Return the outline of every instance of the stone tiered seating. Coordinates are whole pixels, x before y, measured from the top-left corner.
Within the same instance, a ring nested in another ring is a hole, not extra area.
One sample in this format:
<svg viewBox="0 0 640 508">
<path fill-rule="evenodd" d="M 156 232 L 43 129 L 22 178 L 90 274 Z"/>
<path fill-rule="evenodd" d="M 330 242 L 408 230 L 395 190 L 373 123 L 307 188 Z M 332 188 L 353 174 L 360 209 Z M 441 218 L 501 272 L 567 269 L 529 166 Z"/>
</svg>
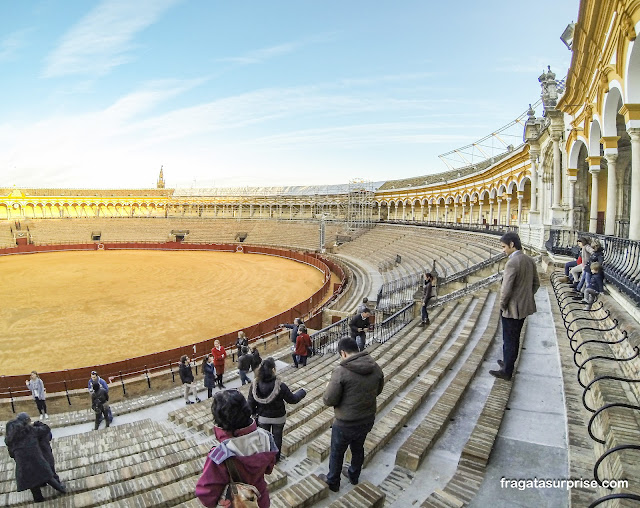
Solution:
<svg viewBox="0 0 640 508">
<path fill-rule="evenodd" d="M 14 247 L 15 245 L 14 237 L 11 228 L 13 224 L 13 221 L 0 221 L 0 248 L 7 248 Z"/>
<path fill-rule="evenodd" d="M 574 462 L 590 461 L 586 466 L 587 470 L 593 468 L 596 460 L 608 451 L 618 446 L 640 443 L 640 410 L 618 405 L 622 404 L 640 408 L 640 388 L 636 382 L 628 383 L 619 379 L 640 380 L 640 359 L 634 349 L 637 345 L 613 320 L 606 308 L 616 310 L 616 305 L 602 295 L 590 313 L 582 309 L 583 304 L 569 300 L 570 288 L 556 282 L 555 287 L 568 327 L 566 336 L 572 340 L 563 337 L 570 347 L 561 348 L 568 356 L 562 363 L 565 374 L 574 378 L 578 370 L 575 365 L 585 365 L 579 375 L 580 382 L 586 386 L 597 379 L 586 392 L 576 385 L 576 392 L 590 410 L 577 403 L 572 407 L 568 405 L 567 411 L 576 415 L 571 419 L 587 426 L 591 419 L 592 438 L 587 438 L 585 433 L 574 427 L 570 427 L 570 432 L 575 436 L 583 435 L 581 441 L 573 439 L 571 468 L 584 468 Z M 623 493 L 640 494 L 640 463 L 637 450 L 622 449 L 612 453 L 602 460 L 598 468 L 599 479 L 625 479 L 629 481 L 628 488 L 610 490 L 598 487 L 597 493 L 588 492 L 578 493 L 579 499 L 591 502 L 601 496 Z M 637 501 L 619 499 L 618 506 L 636 506 Z M 601 411 L 597 417 L 593 414 L 601 408 L 611 404 L 615 405 Z M 591 459 L 585 450 L 590 448 L 593 453 Z"/>
</svg>

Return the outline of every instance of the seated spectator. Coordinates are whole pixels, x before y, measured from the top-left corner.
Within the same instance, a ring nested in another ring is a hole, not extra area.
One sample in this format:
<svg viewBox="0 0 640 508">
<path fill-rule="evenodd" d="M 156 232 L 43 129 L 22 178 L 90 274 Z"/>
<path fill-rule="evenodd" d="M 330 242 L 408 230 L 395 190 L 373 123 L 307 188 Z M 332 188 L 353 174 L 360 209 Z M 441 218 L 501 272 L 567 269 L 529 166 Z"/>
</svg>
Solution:
<svg viewBox="0 0 640 508">
<path fill-rule="evenodd" d="M 584 295 L 585 297 L 584 302 L 587 304 L 584 310 L 590 310 L 598 295 L 604 291 L 603 282 L 604 284 L 604 280 L 601 263 L 593 262 L 590 266 L 590 276 L 585 285 Z"/>
<path fill-rule="evenodd" d="M 589 255 L 588 261 L 584 264 L 584 268 L 579 282 L 576 288 L 579 291 L 583 291 L 586 286 L 591 275 L 590 267 L 592 263 L 597 262 L 602 266 L 604 262 L 604 252 L 598 239 L 594 239 L 588 247 Z"/>
<path fill-rule="evenodd" d="M 242 349 L 238 364 L 239 375 L 243 386 L 244 385 L 251 382 L 247 374 L 251 368 L 252 356 L 247 346 L 243 346 Z"/>
<path fill-rule="evenodd" d="M 307 358 L 312 345 L 310 336 L 307 334 L 307 330 L 305 325 L 300 325 L 298 332 L 298 336 L 296 340 L 296 346 L 293 354 L 292 355 L 294 363 L 295 368 L 298 368 L 299 365 L 306 366 L 307 362 Z"/>
<path fill-rule="evenodd" d="M 281 382 L 276 376 L 276 366 L 273 358 L 267 358 L 262 363 L 258 371 L 256 378 L 249 391 L 248 402 L 253 415 L 257 415 L 258 426 L 272 433 L 278 450 L 277 452 L 276 461 L 280 459 L 281 453 L 283 430 L 286 420 L 285 402 L 295 405 L 307 395 L 304 389 L 299 389 L 294 395 L 285 383 Z"/>
<path fill-rule="evenodd" d="M 30 489 L 35 503 L 43 502 L 44 498 L 41 491 L 41 487 L 47 484 L 62 493 L 66 493 L 66 488 L 59 480 L 51 464 L 43 454 L 40 441 L 46 441 L 51 432 L 48 426 L 43 424 L 36 426 L 31 424 L 31 419 L 27 413 L 19 413 L 17 418 L 6 423 L 5 441 L 9 456 L 15 460 L 15 478 L 18 492 Z"/>
<path fill-rule="evenodd" d="M 263 429 L 258 427 L 251 417 L 251 411 L 244 396 L 238 390 L 225 390 L 215 394 L 211 408 L 215 424 L 214 432 L 219 444 L 213 447 L 207 457 L 202 474 L 196 485 L 195 494 L 205 507 L 225 506 L 223 496 L 227 491 L 226 487 L 230 480 L 229 469 L 236 471 L 238 477 L 233 480 L 255 486 L 258 498 L 257 503 L 260 508 L 268 508 L 270 504 L 269 494 L 264 476 L 271 473 L 275 464 L 276 448 L 273 436 Z M 233 465 L 228 468 L 227 460 Z"/>
<path fill-rule="evenodd" d="M 574 285 L 574 289 L 575 289 L 583 271 L 585 263 L 588 263 L 591 251 L 588 239 L 583 237 L 578 239 L 578 243 L 581 247 L 580 257 L 581 259 L 581 263 L 570 269 L 569 272 L 569 277 L 567 282 L 571 281 Z"/>
<path fill-rule="evenodd" d="M 560 282 L 566 283 L 568 282 L 573 283 L 573 278 L 569 271 L 579 265 L 582 265 L 582 258 L 581 254 L 584 244 L 584 240 L 581 236 L 577 241 L 577 247 L 572 248 L 572 253 L 575 248 L 577 250 L 576 255 L 576 260 L 570 261 L 564 264 L 564 277 L 560 278 Z"/>
</svg>

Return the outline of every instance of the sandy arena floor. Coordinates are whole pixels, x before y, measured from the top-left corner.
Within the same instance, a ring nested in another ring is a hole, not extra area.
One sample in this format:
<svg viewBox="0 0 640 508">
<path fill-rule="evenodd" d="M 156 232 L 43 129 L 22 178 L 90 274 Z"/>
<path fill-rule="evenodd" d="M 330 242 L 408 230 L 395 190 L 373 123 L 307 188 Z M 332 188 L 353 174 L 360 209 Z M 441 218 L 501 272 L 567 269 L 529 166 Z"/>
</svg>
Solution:
<svg viewBox="0 0 640 508">
<path fill-rule="evenodd" d="M 199 341 L 253 324 L 279 313 L 306 299 L 322 286 L 323 274 L 315 268 L 294 261 L 268 256 L 213 252 L 98 251 L 7 256 L 0 258 L 0 374 L 9 375 L 25 373 L 34 369 L 43 372 L 91 365 L 124 359 Z"/>
</svg>

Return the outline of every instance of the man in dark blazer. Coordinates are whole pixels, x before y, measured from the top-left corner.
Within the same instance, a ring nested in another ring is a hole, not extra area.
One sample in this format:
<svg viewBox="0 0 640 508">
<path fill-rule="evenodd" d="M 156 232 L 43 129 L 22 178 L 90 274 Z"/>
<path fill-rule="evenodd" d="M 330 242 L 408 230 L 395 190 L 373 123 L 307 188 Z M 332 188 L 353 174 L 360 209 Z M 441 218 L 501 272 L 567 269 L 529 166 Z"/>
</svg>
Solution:
<svg viewBox="0 0 640 508">
<path fill-rule="evenodd" d="M 518 356 L 521 331 L 526 317 L 536 312 L 534 296 L 540 285 L 536 266 L 534 260 L 523 252 L 520 238 L 516 233 L 510 232 L 502 236 L 500 240 L 503 250 L 508 257 L 503 273 L 500 301 L 501 318 L 503 333 L 503 360 L 497 360 L 501 370 L 490 370 L 490 374 L 500 379 L 511 380 L 516 360 Z"/>
<path fill-rule="evenodd" d="M 371 315 L 370 309 L 366 308 L 360 313 L 355 315 L 351 320 L 349 324 L 351 333 L 351 337 L 355 339 L 359 349 L 359 351 L 363 351 L 366 344 L 366 332 L 370 325 L 369 318 Z"/>
</svg>

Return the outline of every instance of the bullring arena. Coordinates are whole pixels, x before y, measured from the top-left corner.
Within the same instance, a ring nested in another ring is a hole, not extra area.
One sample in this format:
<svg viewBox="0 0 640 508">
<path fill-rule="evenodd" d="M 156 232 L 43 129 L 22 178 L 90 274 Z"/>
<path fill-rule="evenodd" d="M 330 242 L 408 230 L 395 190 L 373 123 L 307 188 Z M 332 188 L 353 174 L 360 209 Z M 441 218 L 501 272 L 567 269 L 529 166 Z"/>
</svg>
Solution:
<svg viewBox="0 0 640 508">
<path fill-rule="evenodd" d="M 193 493 L 207 454 L 216 441 L 209 402 L 185 405 L 176 363 L 183 353 L 193 357 L 200 398 L 206 398 L 200 362 L 217 337 L 227 349 L 225 384 L 247 395 L 250 387 L 240 385 L 234 346 L 238 330 L 245 331 L 253 347 L 276 360 L 278 376 L 294 391 L 303 387 L 308 394 L 299 404 L 287 406 L 281 460 L 266 478 L 272 507 L 528 507 L 623 508 L 640 506 L 640 48 L 634 48 L 640 28 L 640 4 L 631 1 L 581 0 L 572 41 L 573 60 L 565 80 L 548 68 L 538 78 L 542 93 L 511 125 L 519 126 L 518 142 L 479 162 L 451 167 L 447 172 L 374 182 L 360 179 L 337 185 L 227 188 L 166 188 L 162 168 L 155 189 L 104 189 L 0 188 L 0 429 L 21 410 L 37 418 L 34 402 L 23 384 L 30 369 L 38 369 L 46 387 L 56 467 L 69 492 L 62 497 L 45 487 L 46 507 L 201 506 Z M 324 389 L 339 361 L 336 345 L 365 297 L 374 316 L 365 348 L 383 370 L 386 385 L 377 399 L 375 425 L 365 441 L 364 469 L 357 486 L 345 481 L 335 493 L 318 476 L 327 472 L 334 411 L 323 404 Z M 510 381 L 488 375 L 502 356 L 500 285 L 506 261 L 499 239 L 507 232 L 519 233 L 525 253 L 535 260 L 542 287 L 535 294 L 537 312 L 526 319 L 516 372 Z M 578 237 L 603 247 L 604 290 L 590 309 L 563 279 L 565 262 L 576 261 Z M 94 367 L 108 383 L 114 426 L 94 431 L 86 384 Z M 280 325 L 301 317 L 310 330 L 314 352 L 305 368 L 292 368 L 290 331 Z M 30 506 L 31 494 L 16 491 L 13 461 L 0 445 L 0 506 Z M 436 296 L 429 304 L 430 325 L 421 327 L 420 313 L 423 272 L 436 276 Z"/>
</svg>

